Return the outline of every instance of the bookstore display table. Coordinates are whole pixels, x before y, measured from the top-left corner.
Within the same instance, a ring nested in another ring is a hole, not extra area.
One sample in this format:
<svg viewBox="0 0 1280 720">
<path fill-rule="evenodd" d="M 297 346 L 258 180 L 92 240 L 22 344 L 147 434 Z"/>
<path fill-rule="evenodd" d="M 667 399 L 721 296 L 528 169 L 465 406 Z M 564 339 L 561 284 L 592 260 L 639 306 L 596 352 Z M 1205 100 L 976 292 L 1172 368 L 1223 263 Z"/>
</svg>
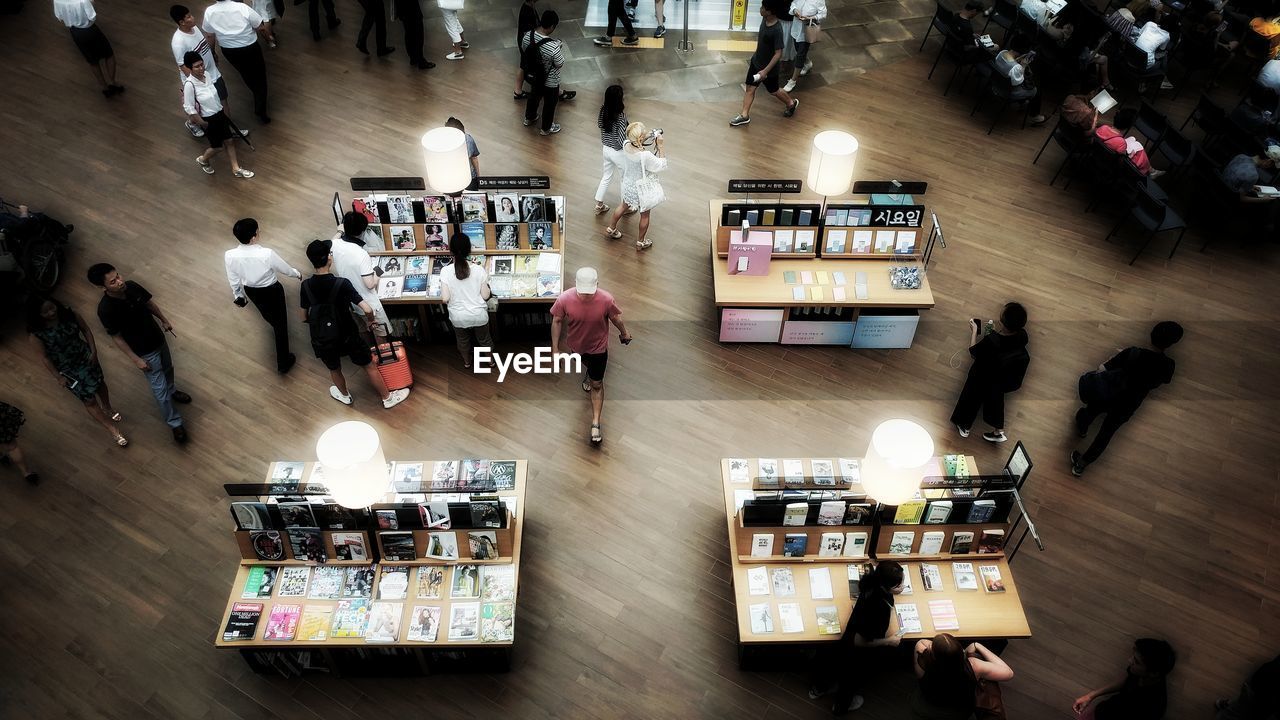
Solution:
<svg viewBox="0 0 1280 720">
<path fill-rule="evenodd" d="M 720 313 L 720 342 L 762 342 L 792 344 L 823 344 L 862 347 L 910 347 L 919 313 L 935 304 L 923 263 L 924 228 L 897 229 L 849 227 L 829 228 L 817 224 L 801 226 L 753 225 L 752 230 L 769 233 L 812 233 L 805 252 L 773 250 L 766 274 L 737 273 L 726 235 L 735 228 L 721 224 L 728 200 L 712 200 L 709 204 L 709 231 L 715 305 Z M 876 232 L 908 235 L 914 252 L 904 253 L 852 252 L 848 243 L 855 233 L 869 233 L 873 238 Z M 918 268 L 920 281 L 919 289 L 894 289 L 889 276 L 892 266 Z M 842 233 L 841 252 L 827 252 L 827 236 L 833 231 Z M 866 298 L 858 298 L 857 277 L 865 278 Z"/>
<path fill-rule="evenodd" d="M 816 506 L 803 525 L 744 525 L 743 501 L 766 492 L 759 489 L 759 459 L 722 459 L 721 466 L 741 661 L 745 664 L 752 650 L 838 640 L 849 619 L 854 605 L 850 576 L 862 572 L 871 558 L 902 563 L 912 592 L 895 597 L 899 614 L 915 605 L 921 628 L 903 635 L 908 640 L 930 637 L 943 630 L 936 627 L 934 612 L 954 611 L 956 628 L 945 629 L 958 637 L 973 639 L 1027 638 L 1031 635 L 1016 584 L 1001 546 L 993 552 L 950 553 L 950 549 L 977 549 L 985 532 L 1002 539 L 1008 527 L 1006 507 L 984 522 L 956 522 L 968 518 L 956 516 L 951 523 L 892 524 L 893 514 L 882 524 L 879 514 L 863 524 L 815 524 Z M 824 535 L 861 536 L 857 552 L 824 554 Z M 848 489 L 828 488 L 842 503 L 859 504 L 865 499 L 857 481 Z M 1002 592 L 990 592 L 978 567 L 996 568 Z M 973 576 L 965 579 L 968 589 L 959 589 L 953 563 L 971 563 Z M 926 589 L 921 565 L 938 569 L 937 590 Z M 941 534 L 941 549 L 921 547 L 925 532 Z M 815 599 L 811 579 L 831 586 L 826 599 Z M 800 631 L 784 632 L 783 614 L 800 619 Z M 913 532 L 908 544 L 890 549 L 895 533 Z M 953 547 L 957 533 L 973 533 L 969 548 Z M 811 460 L 802 460 L 805 478 L 822 475 Z M 796 557 L 787 557 L 782 553 L 796 549 L 790 539 L 807 536 Z M 974 501 L 955 499 L 957 516 Z M 977 475 L 973 457 L 966 457 L 968 473 Z M 926 498 L 941 499 L 945 492 L 925 491 Z M 856 461 L 841 461 L 855 467 L 851 472 L 856 478 Z M 789 462 L 769 460 L 777 468 Z M 893 618 L 893 630 L 898 627 L 899 617 Z M 753 556 L 753 549 L 768 554 Z M 762 617 L 767 605 L 768 620 Z"/>
<path fill-rule="evenodd" d="M 437 483 L 439 463 L 394 463 L 392 491 L 368 509 L 346 510 L 324 497 L 317 463 L 273 463 L 262 493 L 279 502 L 235 502 L 232 507 L 241 558 L 215 640 L 216 647 L 238 649 L 255 670 L 266 672 L 322 668 L 338 674 L 417 674 L 449 669 L 506 670 L 514 642 L 514 619 L 520 564 L 527 460 L 505 461 L 510 479 L 490 491 L 466 489 L 468 461 L 454 461 L 453 482 Z M 281 487 L 280 466 L 299 467 L 293 487 Z M 297 527 L 298 511 L 319 528 Z M 233 627 L 239 628 L 241 639 L 228 637 Z"/>
</svg>

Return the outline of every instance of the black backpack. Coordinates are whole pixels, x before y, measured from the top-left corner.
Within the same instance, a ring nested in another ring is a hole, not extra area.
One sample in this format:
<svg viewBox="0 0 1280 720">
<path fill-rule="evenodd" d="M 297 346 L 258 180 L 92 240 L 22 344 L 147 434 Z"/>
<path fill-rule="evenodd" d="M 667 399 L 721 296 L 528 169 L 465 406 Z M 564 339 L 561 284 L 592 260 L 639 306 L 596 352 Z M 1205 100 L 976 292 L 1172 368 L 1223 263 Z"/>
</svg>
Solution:
<svg viewBox="0 0 1280 720">
<path fill-rule="evenodd" d="M 541 55 L 540 46 L 552 40 L 548 36 L 538 40 L 533 40 L 534 32 L 530 31 L 527 36 L 530 40 L 528 47 L 521 54 L 521 68 L 527 81 L 535 88 L 543 87 L 548 75 L 548 71 Z"/>
<path fill-rule="evenodd" d="M 346 308 L 339 307 L 337 301 L 342 282 L 340 278 L 334 283 L 327 302 L 317 303 L 310 284 L 303 284 L 303 290 L 307 297 L 309 305 L 307 313 L 307 321 L 309 325 L 312 344 L 314 349 L 334 349 L 342 346 L 345 336 L 341 321 L 341 313 L 348 312 Z"/>
</svg>

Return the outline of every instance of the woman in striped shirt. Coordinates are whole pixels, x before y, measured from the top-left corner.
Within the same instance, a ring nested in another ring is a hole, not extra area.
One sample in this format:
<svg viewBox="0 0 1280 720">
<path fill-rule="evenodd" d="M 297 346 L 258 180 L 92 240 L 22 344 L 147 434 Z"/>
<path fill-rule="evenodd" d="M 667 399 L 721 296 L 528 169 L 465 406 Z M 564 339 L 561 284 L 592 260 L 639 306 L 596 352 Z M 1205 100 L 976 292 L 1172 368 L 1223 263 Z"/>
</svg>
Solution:
<svg viewBox="0 0 1280 720">
<path fill-rule="evenodd" d="M 607 88 L 604 101 L 598 116 L 598 126 L 601 132 L 603 159 L 602 178 L 597 189 L 595 211 L 597 215 L 604 214 L 612 208 L 604 202 L 605 193 L 608 189 L 616 170 L 620 175 L 623 165 L 623 145 L 625 141 L 628 122 L 624 107 L 622 86 L 614 84 Z"/>
</svg>

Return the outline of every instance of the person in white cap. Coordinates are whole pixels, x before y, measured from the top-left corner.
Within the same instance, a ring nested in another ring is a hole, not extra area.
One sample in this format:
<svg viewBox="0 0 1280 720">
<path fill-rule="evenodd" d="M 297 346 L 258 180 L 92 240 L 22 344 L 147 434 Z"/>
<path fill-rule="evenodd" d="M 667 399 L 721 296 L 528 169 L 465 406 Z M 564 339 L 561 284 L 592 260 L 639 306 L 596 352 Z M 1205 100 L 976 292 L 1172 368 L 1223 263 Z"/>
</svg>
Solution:
<svg viewBox="0 0 1280 720">
<path fill-rule="evenodd" d="M 582 389 L 590 394 L 592 413 L 590 440 L 594 446 L 602 443 L 601 420 L 603 401 L 603 380 L 608 358 L 609 322 L 617 328 L 620 340 L 625 346 L 632 338 L 625 328 L 621 312 L 610 293 L 598 288 L 598 272 L 592 267 L 583 267 L 576 272 L 575 287 L 564 291 L 552 306 L 551 348 L 554 355 L 560 352 L 562 333 L 568 349 L 580 355 L 586 372 L 582 382 Z"/>
</svg>

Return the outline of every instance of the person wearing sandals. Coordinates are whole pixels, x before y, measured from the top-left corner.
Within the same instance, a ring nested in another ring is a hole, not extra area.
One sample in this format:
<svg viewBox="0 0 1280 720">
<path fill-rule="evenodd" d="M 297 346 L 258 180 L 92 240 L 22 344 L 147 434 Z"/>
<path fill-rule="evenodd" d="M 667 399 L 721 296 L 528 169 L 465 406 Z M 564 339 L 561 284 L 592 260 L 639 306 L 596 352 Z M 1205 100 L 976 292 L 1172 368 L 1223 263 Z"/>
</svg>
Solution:
<svg viewBox="0 0 1280 720">
<path fill-rule="evenodd" d="M 564 291 L 552 305 L 551 345 L 553 356 L 560 354 L 562 333 L 568 349 L 580 356 L 586 372 L 581 384 L 583 391 L 590 393 L 592 416 L 589 439 L 594 446 L 602 442 L 601 420 L 604 396 L 603 381 L 608 359 L 609 331 L 610 322 L 618 329 L 620 341 L 624 344 L 630 343 L 632 337 L 627 331 L 622 319 L 622 313 L 611 294 L 598 288 L 598 273 L 593 267 L 581 267 L 575 274 L 575 288 Z"/>
<path fill-rule="evenodd" d="M 640 213 L 636 250 L 647 249 L 653 245 L 646 237 L 650 222 L 650 211 L 665 199 L 658 181 L 650 174 L 664 170 L 668 163 L 663 150 L 663 137 L 660 128 L 649 133 L 643 123 L 633 122 L 627 126 L 626 135 L 627 139 L 622 154 L 623 163 L 622 202 L 614 211 L 611 225 L 605 229 L 606 236 L 613 239 L 621 238 L 622 234 L 617 228 L 623 215 L 629 209 Z M 650 140 L 654 143 L 652 151 L 645 148 L 645 143 Z"/>
<path fill-rule="evenodd" d="M 457 348 L 462 358 L 464 367 L 470 369 L 472 365 L 473 346 L 492 347 L 492 340 L 489 330 L 488 300 L 491 294 L 487 271 L 480 265 L 470 262 L 471 244 L 469 237 L 462 233 L 454 233 L 450 239 L 449 250 L 454 262 L 440 270 L 441 298 L 446 305 L 449 319 L 454 331 Z"/>
<path fill-rule="evenodd" d="M 31 346 L 44 366 L 58 383 L 67 389 L 81 401 L 89 415 L 107 430 L 118 446 L 125 447 L 129 442 L 115 426 L 123 417 L 112 408 L 107 384 L 99 362 L 93 333 L 84 321 L 73 310 L 53 299 L 33 300 L 28 303 L 27 329 Z"/>
<path fill-rule="evenodd" d="M 595 213 L 599 215 L 609 211 L 611 207 L 603 201 L 616 170 L 620 175 L 623 169 L 623 151 L 628 123 L 623 100 L 624 93 L 622 86 L 614 84 L 608 87 L 606 91 L 604 101 L 600 109 L 597 123 L 600 130 L 603 156 L 603 166 L 602 177 L 595 196 Z"/>
<path fill-rule="evenodd" d="M 20 409 L 0 401 L 0 459 L 6 464 L 12 462 L 23 475 L 27 482 L 33 485 L 38 484 L 40 479 L 38 474 L 31 471 L 26 464 L 24 455 L 16 442 L 21 427 L 25 422 L 25 415 Z"/>
<path fill-rule="evenodd" d="M 788 93 L 794 90 L 800 76 L 808 75 L 813 63 L 807 59 L 812 45 L 820 36 L 820 24 L 828 14 L 825 0 L 792 0 L 789 11 L 794 16 L 789 29 L 795 47 L 792 76 L 782 89 Z"/>
<path fill-rule="evenodd" d="M 214 174 L 215 170 L 209 162 L 210 158 L 225 147 L 235 178 L 253 178 L 253 172 L 239 166 L 235 144 L 237 135 L 231 128 L 229 119 L 224 112 L 217 88 L 207 73 L 202 55 L 192 50 L 184 55 L 184 64 L 191 72 L 183 81 L 183 106 L 190 123 L 201 128 L 211 147 L 195 159 L 206 174 Z"/>
</svg>

